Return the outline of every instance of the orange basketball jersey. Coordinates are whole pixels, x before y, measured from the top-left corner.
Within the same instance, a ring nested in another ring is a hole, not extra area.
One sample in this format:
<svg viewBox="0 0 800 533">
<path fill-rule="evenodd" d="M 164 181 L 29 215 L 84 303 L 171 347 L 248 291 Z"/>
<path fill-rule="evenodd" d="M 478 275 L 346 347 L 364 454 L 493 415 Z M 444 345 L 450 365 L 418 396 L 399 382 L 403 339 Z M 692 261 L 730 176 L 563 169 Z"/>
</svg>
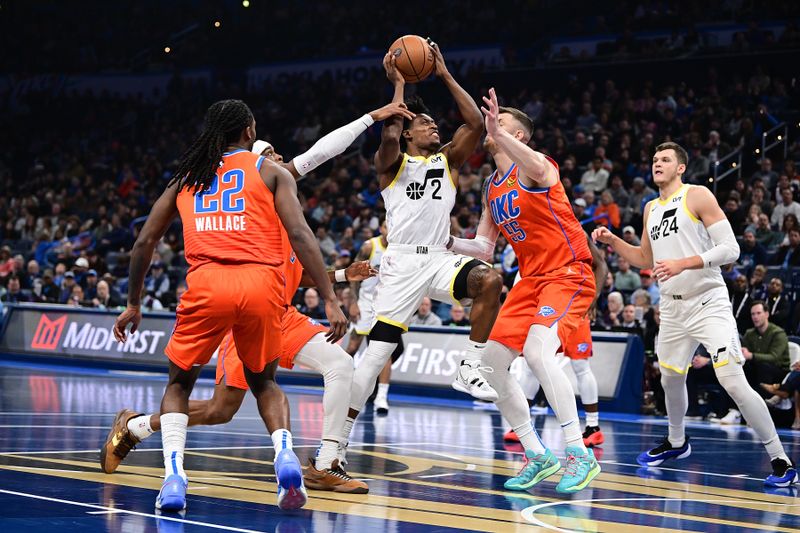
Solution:
<svg viewBox="0 0 800 533">
<path fill-rule="evenodd" d="M 185 256 L 191 271 L 204 264 L 256 264 L 280 267 L 284 261 L 280 222 L 275 210 L 273 193 L 266 187 L 260 175 L 260 169 L 265 158 L 241 149 L 223 154 L 223 163 L 211 185 L 206 191 L 196 193 L 191 189 L 182 189 L 177 196 L 177 206 L 182 220 L 185 245 Z"/>
<path fill-rule="evenodd" d="M 519 263 L 519 270 L 522 277 L 539 276 L 556 270 L 577 261 L 591 263 L 591 255 L 584 232 L 573 213 L 570 203 L 560 179 L 553 186 L 544 188 L 528 188 L 518 181 L 518 166 L 514 164 L 502 178 L 496 171 L 490 178 L 486 191 L 486 199 L 492 218 L 513 248 Z M 558 169 L 557 163 L 548 157 L 548 161 Z"/>
<path fill-rule="evenodd" d="M 303 272 L 303 267 L 294 252 L 285 229 L 281 223 L 280 228 L 282 243 L 282 256 L 284 259 L 285 295 L 285 304 L 291 307 L 293 298 L 300 285 Z"/>
</svg>

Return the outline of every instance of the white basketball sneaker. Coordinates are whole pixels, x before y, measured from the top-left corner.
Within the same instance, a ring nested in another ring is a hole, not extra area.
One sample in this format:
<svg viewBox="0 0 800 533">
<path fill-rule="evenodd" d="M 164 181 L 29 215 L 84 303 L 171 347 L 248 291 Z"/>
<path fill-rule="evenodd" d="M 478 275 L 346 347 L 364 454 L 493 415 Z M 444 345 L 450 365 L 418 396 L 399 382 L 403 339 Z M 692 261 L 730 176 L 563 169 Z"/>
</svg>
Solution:
<svg viewBox="0 0 800 533">
<path fill-rule="evenodd" d="M 467 360 L 462 360 L 451 386 L 456 390 L 469 394 L 475 398 L 481 400 L 493 402 L 498 399 L 498 394 L 488 383 L 485 379 L 482 373 L 493 373 L 493 368 L 480 365 L 480 361 L 475 360 L 471 361 Z"/>
</svg>

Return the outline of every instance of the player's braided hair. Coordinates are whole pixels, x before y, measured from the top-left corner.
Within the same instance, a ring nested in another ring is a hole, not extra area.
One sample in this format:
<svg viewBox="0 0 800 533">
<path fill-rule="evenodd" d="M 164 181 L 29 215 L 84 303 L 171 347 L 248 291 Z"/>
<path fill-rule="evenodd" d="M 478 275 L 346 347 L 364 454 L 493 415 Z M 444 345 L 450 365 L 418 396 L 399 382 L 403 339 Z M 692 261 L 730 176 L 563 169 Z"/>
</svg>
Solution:
<svg viewBox="0 0 800 533">
<path fill-rule="evenodd" d="M 182 156 L 175 172 L 169 184 L 177 183 L 179 191 L 185 188 L 191 188 L 196 192 L 204 190 L 210 186 L 222 159 L 225 148 L 239 139 L 243 129 L 252 124 L 253 118 L 251 110 L 242 100 L 229 100 L 219 101 L 211 105 L 206 114 L 202 131 Z"/>
</svg>

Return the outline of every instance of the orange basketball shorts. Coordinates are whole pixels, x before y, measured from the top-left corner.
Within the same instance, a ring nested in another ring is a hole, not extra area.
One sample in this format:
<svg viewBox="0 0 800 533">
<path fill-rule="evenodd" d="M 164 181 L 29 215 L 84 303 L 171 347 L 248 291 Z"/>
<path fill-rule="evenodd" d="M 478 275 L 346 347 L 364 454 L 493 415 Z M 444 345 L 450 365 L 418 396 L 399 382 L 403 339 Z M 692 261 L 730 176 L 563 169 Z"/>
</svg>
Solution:
<svg viewBox="0 0 800 533">
<path fill-rule="evenodd" d="M 531 326 L 538 324 L 550 327 L 557 323 L 559 337 L 562 347 L 567 346 L 569 338 L 578 327 L 589 309 L 595 293 L 595 285 L 590 263 L 574 262 L 568 265 L 542 275 L 523 278 L 512 288 L 500 310 L 489 339 L 521 352 L 525 343 Z"/>
<path fill-rule="evenodd" d="M 570 335 L 564 348 L 564 355 L 570 359 L 576 360 L 583 359 L 589 359 L 592 355 L 592 340 L 591 335 L 590 320 L 585 316 L 581 321 L 577 329 Z"/>
<path fill-rule="evenodd" d="M 283 274 L 276 268 L 258 265 L 206 265 L 189 273 L 186 280 L 188 288 L 182 297 L 177 310 L 175 328 L 165 351 L 171 362 L 185 370 L 207 363 L 230 330 L 238 348 L 238 354 L 244 364 L 253 372 L 261 372 L 268 363 L 278 358 L 281 352 L 281 320 L 285 312 Z"/>
<path fill-rule="evenodd" d="M 302 314 L 293 307 L 289 307 L 283 317 L 282 322 L 282 348 L 279 362 L 280 366 L 291 369 L 294 365 L 293 361 L 296 355 L 308 341 L 318 333 L 327 331 L 327 328 L 309 317 Z M 227 386 L 247 390 L 248 386 L 246 382 L 242 365 L 237 353 L 236 344 L 230 331 L 223 340 L 219 348 L 216 371 L 216 384 L 223 383 Z"/>
</svg>

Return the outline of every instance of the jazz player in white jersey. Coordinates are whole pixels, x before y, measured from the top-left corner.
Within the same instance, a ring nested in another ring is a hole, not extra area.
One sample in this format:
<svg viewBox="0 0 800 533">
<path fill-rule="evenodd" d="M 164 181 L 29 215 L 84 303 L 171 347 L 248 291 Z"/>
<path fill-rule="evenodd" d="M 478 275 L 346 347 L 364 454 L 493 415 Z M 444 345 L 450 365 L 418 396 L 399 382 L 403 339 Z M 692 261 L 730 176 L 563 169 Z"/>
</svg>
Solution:
<svg viewBox="0 0 800 533">
<path fill-rule="evenodd" d="M 661 320 L 657 350 L 669 422 L 669 434 L 660 445 L 639 455 L 637 461 L 644 466 L 657 466 L 667 459 L 688 457 L 692 452 L 684 423 L 687 406 L 686 374 L 698 344 L 703 344 L 710 354 L 717 378 L 763 443 L 770 457 L 773 471 L 765 480 L 766 486 L 785 487 L 798 482 L 798 476 L 780 441 L 764 401 L 748 384 L 742 368 L 743 359 L 737 329 L 727 291 L 719 267 L 738 260 L 739 248 L 730 224 L 713 194 L 705 187 L 681 183 L 688 159 L 686 151 L 676 143 L 668 142 L 657 146 L 652 165 L 653 180 L 659 188 L 659 198 L 648 203 L 644 210 L 644 229 L 640 246 L 631 246 L 604 227 L 596 229 L 592 235 L 595 240 L 612 246 L 616 253 L 637 267 L 652 269 L 659 282 Z"/>
<path fill-rule="evenodd" d="M 451 75 L 437 46 L 432 43 L 435 59 L 435 72 L 451 93 L 465 122 L 455 133 L 450 143 L 442 145 L 436 123 L 419 99 L 406 102 L 408 109 L 417 115 L 411 120 L 390 120 L 384 122 L 380 147 L 374 159 L 387 214 L 388 246 L 382 258 L 374 304 L 376 319 L 369 335 L 369 344 L 355 372 L 346 435 L 362 409 L 379 373 L 407 330 L 411 318 L 425 296 L 452 304 L 467 298 L 472 299 L 471 328 L 468 359 L 479 361 L 500 306 L 502 276 L 483 263 L 470 257 L 454 254 L 445 249 L 450 237 L 450 214 L 455 202 L 456 184 L 453 176 L 477 147 L 483 132 L 483 118 L 475 102 Z M 461 366 L 457 371 L 471 374 L 468 393 L 491 402 L 497 398 L 496 392 L 487 385 L 476 364 Z M 395 65 L 395 57 L 387 52 L 383 63 L 387 76 L 394 86 L 394 104 L 404 101 L 404 82 Z M 405 154 L 401 149 L 401 140 L 406 146 Z"/>
<path fill-rule="evenodd" d="M 351 290 L 358 301 L 351 306 L 350 317 L 357 317 L 354 327 L 351 331 L 346 351 L 352 356 L 356 354 L 365 338 L 369 333 L 375 317 L 374 306 L 374 297 L 379 279 L 377 276 L 361 281 L 351 281 Z M 392 365 L 403 354 L 404 344 L 401 340 L 382 370 L 378 378 L 377 392 L 373 404 L 376 413 L 380 415 L 388 414 L 388 392 L 390 384 Z M 379 271 L 381 259 L 388 245 L 387 235 L 388 231 L 385 220 L 380 224 L 380 235 L 370 239 L 362 245 L 355 261 L 368 261 L 371 268 Z"/>
</svg>

